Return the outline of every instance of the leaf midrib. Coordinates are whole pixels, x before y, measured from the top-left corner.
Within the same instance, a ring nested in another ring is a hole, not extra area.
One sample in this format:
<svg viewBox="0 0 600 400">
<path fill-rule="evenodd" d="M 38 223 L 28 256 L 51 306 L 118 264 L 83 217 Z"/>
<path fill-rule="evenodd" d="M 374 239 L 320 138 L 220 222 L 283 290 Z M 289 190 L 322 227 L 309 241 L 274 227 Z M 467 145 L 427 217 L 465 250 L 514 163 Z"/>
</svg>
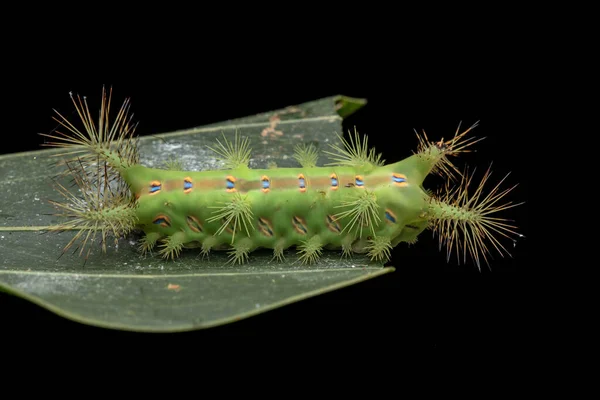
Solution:
<svg viewBox="0 0 600 400">
<path fill-rule="evenodd" d="M 241 276 L 264 275 L 299 274 L 305 273 L 326 272 L 331 272 L 350 271 L 358 269 L 365 271 L 381 271 L 381 268 L 371 267 L 346 267 L 344 268 L 324 268 L 300 270 L 290 270 L 243 272 L 221 272 L 217 273 L 213 272 L 202 273 L 176 274 L 142 274 L 138 275 L 118 274 L 89 273 L 67 272 L 39 271 L 9 270 L 0 270 L 0 274 L 35 275 L 63 276 L 76 277 L 111 278 L 129 279 L 139 278 L 143 279 L 168 278 L 200 277 L 221 276 Z"/>
</svg>

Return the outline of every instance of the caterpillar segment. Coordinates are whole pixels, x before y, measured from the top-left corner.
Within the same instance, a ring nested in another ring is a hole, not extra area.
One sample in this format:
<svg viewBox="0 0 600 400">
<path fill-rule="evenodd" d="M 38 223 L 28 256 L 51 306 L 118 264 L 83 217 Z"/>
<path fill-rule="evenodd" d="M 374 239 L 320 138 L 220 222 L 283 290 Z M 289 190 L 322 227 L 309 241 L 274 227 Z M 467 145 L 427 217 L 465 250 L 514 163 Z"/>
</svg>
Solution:
<svg viewBox="0 0 600 400">
<path fill-rule="evenodd" d="M 274 260 L 285 262 L 284 251 L 294 247 L 300 263 L 316 263 L 325 251 L 339 251 L 342 257 L 349 257 L 354 253 L 365 254 L 375 262 L 388 262 L 392 249 L 402 243 L 413 244 L 422 232 L 429 229 L 439 236 L 440 246 L 446 245 L 448 257 L 453 250 L 465 260 L 468 254 L 479 268 L 481 260 L 488 262 L 489 245 L 502 254 L 507 252 L 499 239 L 518 235 L 514 226 L 495 214 L 516 205 L 499 202 L 513 189 L 501 190 L 497 184 L 488 194 L 482 190 L 490 175 L 489 171 L 472 196 L 467 193 L 473 176 L 462 175 L 458 186 L 450 187 L 456 169 L 449 159 L 469 149 L 477 140 L 466 136 L 476 125 L 455 134 L 451 140 L 431 142 L 424 133 L 418 136 L 418 151 L 400 162 L 387 164 L 357 131 L 327 151 L 334 163 L 317 166 L 318 154 L 314 146 L 295 146 L 294 157 L 300 165 L 294 168 L 249 169 L 248 165 L 251 154 L 248 137 L 242 138 L 237 131 L 232 142 L 223 136 L 212 149 L 223 164 L 223 169 L 210 171 L 183 171 L 180 167 L 165 169 L 145 167 L 139 163 L 136 147 L 129 143 L 131 130 L 124 120 L 126 113 L 120 110 L 113 125 L 108 118 L 109 101 L 103 93 L 99 128 L 94 127 L 88 112 L 81 112 L 81 101 L 74 101 L 81 117 L 85 134 L 68 121 L 62 121 L 70 134 L 51 135 L 52 141 L 47 145 L 63 147 L 68 155 L 77 154 L 84 166 L 99 158 L 112 171 L 116 171 L 124 189 L 112 200 L 103 203 L 106 210 L 101 217 L 86 211 L 86 203 L 99 203 L 98 197 L 79 199 L 79 207 L 64 216 L 68 219 L 54 229 L 94 228 L 104 239 L 111 235 L 123 235 L 136 228 L 146 233 L 138 248 L 145 254 L 157 249 L 158 255 L 168 259 L 176 259 L 185 248 L 198 248 L 203 258 L 215 251 L 226 251 L 231 265 L 244 264 L 256 249 L 272 249 Z M 436 192 L 423 188 L 423 181 L 431 172 L 447 177 L 447 185 Z M 83 192 L 93 192 L 94 183 L 80 179 L 78 183 Z M 61 192 L 72 204 L 73 196 L 62 187 Z M 128 218 L 123 218 L 123 209 L 127 210 Z M 121 110 L 130 107 L 127 102 Z"/>
</svg>

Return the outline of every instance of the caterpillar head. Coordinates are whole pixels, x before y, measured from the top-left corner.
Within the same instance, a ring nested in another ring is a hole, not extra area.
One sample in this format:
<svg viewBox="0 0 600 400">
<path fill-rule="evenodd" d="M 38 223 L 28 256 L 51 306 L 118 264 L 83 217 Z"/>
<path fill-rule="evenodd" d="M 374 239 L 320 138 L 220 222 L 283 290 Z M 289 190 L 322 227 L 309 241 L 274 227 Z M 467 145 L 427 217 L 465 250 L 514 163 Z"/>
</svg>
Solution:
<svg viewBox="0 0 600 400">
<path fill-rule="evenodd" d="M 397 231 L 392 245 L 402 242 L 412 243 L 423 230 L 429 228 L 438 236 L 440 248 L 445 245 L 448 261 L 453 252 L 466 263 L 468 256 L 480 269 L 482 260 L 488 265 L 492 247 L 502 256 L 510 254 L 501 242 L 504 238 L 514 242 L 515 238 L 524 236 L 516 232 L 516 227 L 507 219 L 499 217 L 498 213 L 521 204 L 514 204 L 503 200 L 517 185 L 504 190 L 499 188 L 508 175 L 488 191 L 486 185 L 492 173 L 489 167 L 480 183 L 472 190 L 472 183 L 474 172 L 470 175 L 467 170 L 461 174 L 448 158 L 467 151 L 467 147 L 482 139 L 466 138 L 466 134 L 478 124 L 475 124 L 460 134 L 458 128 L 452 140 L 429 141 L 424 133 L 419 138 L 419 149 L 413 156 L 394 164 L 385 167 L 392 176 L 391 186 L 397 186 L 390 203 L 394 209 L 401 211 L 402 217 L 398 218 L 404 229 Z M 423 188 L 424 179 L 431 173 L 447 178 L 445 185 L 435 193 Z M 460 176 L 456 184 L 456 175 Z"/>
</svg>

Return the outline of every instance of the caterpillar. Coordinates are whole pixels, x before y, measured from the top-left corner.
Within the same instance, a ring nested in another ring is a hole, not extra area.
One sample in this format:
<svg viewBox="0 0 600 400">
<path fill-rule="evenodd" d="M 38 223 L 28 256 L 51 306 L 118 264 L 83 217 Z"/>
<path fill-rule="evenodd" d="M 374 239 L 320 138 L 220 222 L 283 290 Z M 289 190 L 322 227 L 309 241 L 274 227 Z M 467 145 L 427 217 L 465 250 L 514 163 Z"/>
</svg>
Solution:
<svg viewBox="0 0 600 400">
<path fill-rule="evenodd" d="M 228 263 L 243 264 L 248 261 L 249 254 L 258 249 L 271 249 L 274 260 L 285 261 L 284 251 L 294 248 L 301 263 L 314 264 L 325 251 L 338 251 L 343 256 L 366 254 L 372 261 L 389 262 L 392 249 L 401 243 L 414 243 L 423 231 L 432 230 L 439 238 L 440 249 L 445 245 L 448 259 L 453 251 L 466 262 L 468 256 L 480 268 L 483 260 L 489 265 L 490 248 L 509 254 L 499 239 L 519 235 L 509 220 L 497 217 L 497 213 L 519 204 L 499 203 L 515 186 L 500 191 L 501 181 L 485 194 L 483 189 L 490 175 L 489 168 L 471 197 L 468 192 L 473 176 L 456 168 L 449 158 L 470 150 L 480 139 L 467 136 L 478 124 L 457 132 L 448 140 L 430 141 L 425 133 L 417 134 L 418 148 L 412 155 L 398 162 L 386 164 L 381 155 L 368 145 L 368 138 L 355 131 L 325 152 L 333 162 L 317 167 L 318 153 L 313 146 L 297 145 L 293 156 L 299 167 L 258 169 L 248 168 L 251 152 L 248 139 L 236 133 L 235 138 L 218 140 L 211 148 L 224 168 L 206 171 L 185 171 L 176 162 L 164 169 L 141 166 L 135 125 L 132 121 L 129 98 L 124 101 L 113 121 L 109 118 L 112 93 L 103 88 L 98 122 L 94 122 L 86 98 L 70 95 L 84 129 L 80 130 L 60 114 L 55 118 L 66 131 L 41 134 L 48 138 L 44 145 L 64 149 L 58 155 L 79 190 L 76 195 L 58 182 L 57 190 L 63 197 L 62 201 L 50 201 L 58 210 L 55 215 L 65 219 L 49 229 L 55 231 L 75 230 L 74 238 L 63 248 L 63 253 L 73 246 L 87 257 L 97 236 L 105 253 L 107 240 L 123 237 L 135 230 L 144 232 L 138 246 L 141 255 L 156 251 L 162 258 L 174 260 L 186 248 L 196 248 L 204 257 L 215 251 L 228 251 Z M 430 173 L 446 178 L 446 185 L 435 193 L 423 187 L 423 182 Z"/>
</svg>

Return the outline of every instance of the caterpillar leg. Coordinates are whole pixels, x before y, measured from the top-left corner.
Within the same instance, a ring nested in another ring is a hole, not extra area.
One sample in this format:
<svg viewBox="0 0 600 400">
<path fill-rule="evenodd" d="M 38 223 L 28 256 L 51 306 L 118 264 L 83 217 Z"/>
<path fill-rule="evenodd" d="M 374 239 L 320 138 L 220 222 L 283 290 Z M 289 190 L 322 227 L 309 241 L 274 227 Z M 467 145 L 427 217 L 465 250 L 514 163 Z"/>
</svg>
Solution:
<svg viewBox="0 0 600 400">
<path fill-rule="evenodd" d="M 287 247 L 287 245 L 285 239 L 280 239 L 276 244 L 274 247 L 273 252 L 273 258 L 272 260 L 276 259 L 280 262 L 283 262 L 285 259 L 284 255 L 284 251 Z"/>
<path fill-rule="evenodd" d="M 343 239 L 342 244 L 342 258 L 351 258 L 352 256 L 352 247 L 353 239 L 351 235 L 348 235 Z"/>
<path fill-rule="evenodd" d="M 202 243 L 201 252 L 202 258 L 207 257 L 212 249 L 219 243 L 219 240 L 214 236 L 210 236 L 205 239 L 204 239 Z"/>
<path fill-rule="evenodd" d="M 244 238 L 234 243 L 232 248 L 229 252 L 229 260 L 227 264 L 231 263 L 234 264 L 239 263 L 237 264 L 242 264 L 248 261 L 249 254 L 254 247 L 251 238 Z"/>
<path fill-rule="evenodd" d="M 186 240 L 186 235 L 182 232 L 178 232 L 170 236 L 167 236 L 163 241 L 159 253 L 163 258 L 167 259 L 171 258 L 172 260 L 179 256 Z"/>
<path fill-rule="evenodd" d="M 157 242 L 161 237 L 161 234 L 160 234 L 156 232 L 151 232 L 147 234 L 140 240 L 140 242 L 138 248 L 138 250 L 143 254 L 141 255 L 146 255 L 147 253 L 152 251 L 152 250 L 155 246 Z"/>
<path fill-rule="evenodd" d="M 376 236 L 368 241 L 368 245 L 366 246 L 367 254 L 371 259 L 373 261 L 386 262 L 390 260 L 392 247 L 391 241 L 389 237 L 381 236 Z"/>
<path fill-rule="evenodd" d="M 323 245 L 321 239 L 318 235 L 316 235 L 303 242 L 298 246 L 298 252 L 300 261 L 304 264 L 314 264 L 318 260 L 322 253 Z"/>
</svg>

